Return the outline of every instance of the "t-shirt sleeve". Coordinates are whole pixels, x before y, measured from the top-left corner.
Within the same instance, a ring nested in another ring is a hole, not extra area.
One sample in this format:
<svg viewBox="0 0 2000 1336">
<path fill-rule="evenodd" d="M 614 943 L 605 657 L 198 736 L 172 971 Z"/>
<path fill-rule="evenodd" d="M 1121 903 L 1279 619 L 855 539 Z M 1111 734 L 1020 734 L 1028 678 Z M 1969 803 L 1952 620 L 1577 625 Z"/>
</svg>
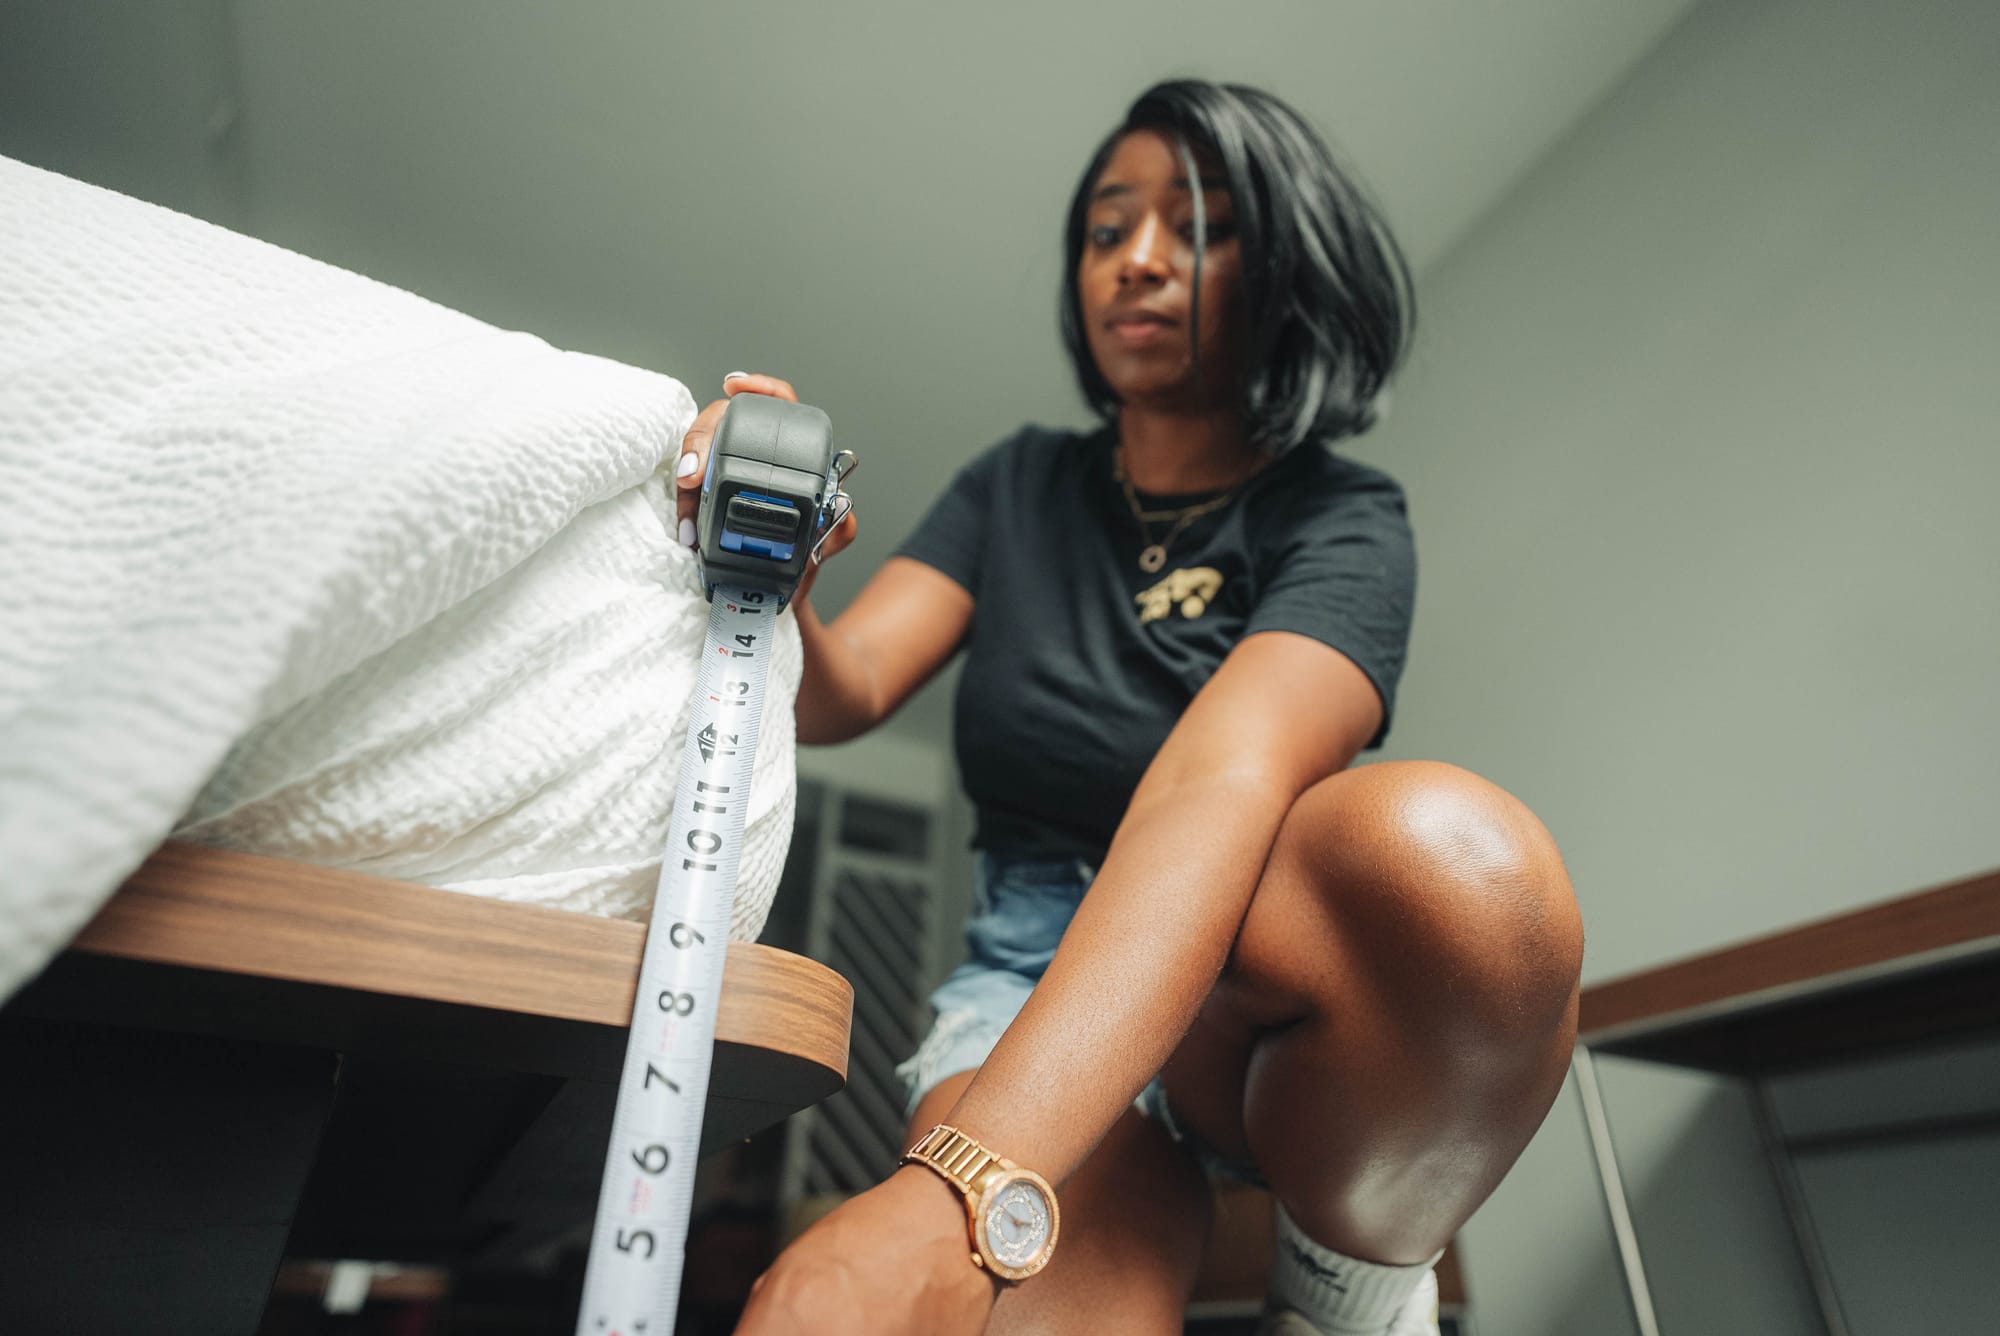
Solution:
<svg viewBox="0 0 2000 1336">
<path fill-rule="evenodd" d="M 1414 604 L 1416 567 L 1414 545 L 1402 494 L 1392 485 L 1347 495 L 1303 513 L 1273 555 L 1275 569 L 1250 615 L 1244 635 L 1270 630 L 1299 633 L 1331 646 L 1358 665 L 1378 691 L 1383 709 L 1382 724 L 1368 746 L 1378 748 L 1386 737 L 1405 660 Z"/>
<path fill-rule="evenodd" d="M 984 452 L 962 468 L 915 529 L 891 555 L 912 558 L 941 572 L 976 595 L 991 522 L 994 475 L 1005 443 Z"/>
</svg>

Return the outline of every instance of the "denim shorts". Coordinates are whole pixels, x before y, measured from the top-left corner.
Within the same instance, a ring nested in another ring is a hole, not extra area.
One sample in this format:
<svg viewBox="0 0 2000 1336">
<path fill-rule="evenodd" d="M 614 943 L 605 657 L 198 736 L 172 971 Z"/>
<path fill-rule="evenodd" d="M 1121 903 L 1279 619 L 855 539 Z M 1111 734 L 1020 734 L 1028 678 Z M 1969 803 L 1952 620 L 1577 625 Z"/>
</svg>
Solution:
<svg viewBox="0 0 2000 1336">
<path fill-rule="evenodd" d="M 966 927 L 967 957 L 930 996 L 936 1022 L 916 1052 L 896 1069 L 907 1089 L 906 1115 L 912 1115 L 922 1096 L 947 1076 L 982 1066 L 1041 978 L 1096 871 L 1090 863 L 1077 858 L 1023 858 L 981 851 L 975 865 L 973 913 Z M 1223 1156 L 1176 1121 L 1157 1075 L 1134 1101 L 1138 1111 L 1160 1123 L 1174 1139 L 1187 1147 L 1211 1174 L 1265 1187 L 1256 1165 Z"/>
</svg>

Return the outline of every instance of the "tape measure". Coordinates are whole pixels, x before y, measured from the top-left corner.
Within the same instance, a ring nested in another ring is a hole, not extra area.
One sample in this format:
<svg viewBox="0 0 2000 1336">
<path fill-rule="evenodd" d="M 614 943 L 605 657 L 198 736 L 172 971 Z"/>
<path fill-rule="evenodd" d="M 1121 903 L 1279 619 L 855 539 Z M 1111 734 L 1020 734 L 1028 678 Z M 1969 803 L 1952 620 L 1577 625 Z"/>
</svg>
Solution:
<svg viewBox="0 0 2000 1336">
<path fill-rule="evenodd" d="M 578 1336 L 670 1336 L 674 1328 L 731 916 L 776 620 L 824 538 L 852 509 L 841 482 L 853 469 L 854 455 L 832 452 L 830 422 L 819 409 L 745 393 L 732 399 L 714 438 L 697 521 L 700 579 L 712 605 L 644 954 L 576 1327 Z"/>
</svg>

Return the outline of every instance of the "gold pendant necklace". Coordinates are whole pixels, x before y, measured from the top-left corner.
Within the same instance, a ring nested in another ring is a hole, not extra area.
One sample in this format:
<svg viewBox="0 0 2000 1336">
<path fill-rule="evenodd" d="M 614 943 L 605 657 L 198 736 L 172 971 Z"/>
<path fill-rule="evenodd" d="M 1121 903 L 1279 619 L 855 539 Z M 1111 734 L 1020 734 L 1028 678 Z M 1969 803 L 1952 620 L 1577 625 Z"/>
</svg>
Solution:
<svg viewBox="0 0 2000 1336">
<path fill-rule="evenodd" d="M 1135 490 L 1123 468 L 1122 449 L 1116 449 L 1113 456 L 1114 473 L 1145 543 L 1138 557 L 1138 565 L 1142 572 L 1154 575 L 1164 567 L 1170 546 L 1194 520 L 1230 504 L 1243 484 L 1239 481 L 1218 497 L 1174 511 L 1148 512 L 1141 507 Z M 1150 523 L 1154 519 L 1172 520 L 1171 527 L 1159 541 L 1153 540 Z"/>
</svg>

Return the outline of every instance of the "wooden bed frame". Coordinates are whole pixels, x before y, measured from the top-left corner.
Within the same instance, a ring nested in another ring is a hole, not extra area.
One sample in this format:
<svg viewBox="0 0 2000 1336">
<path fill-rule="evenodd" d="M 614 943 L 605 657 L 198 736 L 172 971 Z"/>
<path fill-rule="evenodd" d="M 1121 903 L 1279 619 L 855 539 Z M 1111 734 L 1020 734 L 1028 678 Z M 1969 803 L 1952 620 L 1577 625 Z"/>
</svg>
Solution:
<svg viewBox="0 0 2000 1336">
<path fill-rule="evenodd" d="M 51 966 L 0 1013 L 0 1329 L 254 1331 L 281 1255 L 501 1264 L 573 1238 L 591 1215 L 645 933 L 641 924 L 486 899 L 257 855 L 168 843 L 139 870 Z M 834 970 L 772 947 L 731 943 L 703 1139 L 707 1154 L 838 1091 L 845 1082 L 853 990 Z"/>
</svg>

